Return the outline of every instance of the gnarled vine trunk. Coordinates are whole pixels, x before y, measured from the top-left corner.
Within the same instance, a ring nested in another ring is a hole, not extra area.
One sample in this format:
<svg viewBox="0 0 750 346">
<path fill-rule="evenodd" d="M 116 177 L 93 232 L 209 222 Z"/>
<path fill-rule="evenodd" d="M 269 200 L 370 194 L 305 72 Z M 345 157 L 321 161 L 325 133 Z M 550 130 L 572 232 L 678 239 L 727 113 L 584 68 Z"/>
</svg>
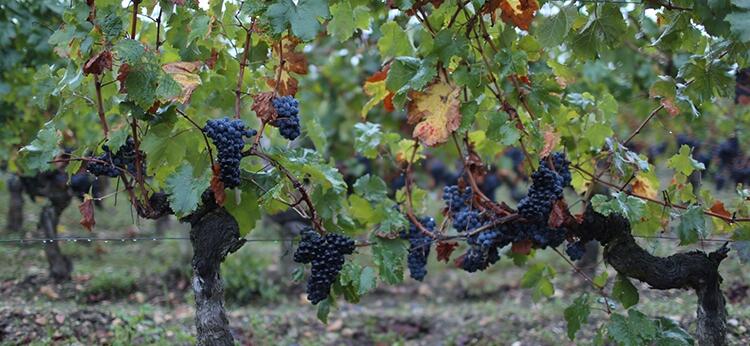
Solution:
<svg viewBox="0 0 750 346">
<path fill-rule="evenodd" d="M 71 197 L 66 186 L 64 181 L 62 182 L 43 176 L 38 178 L 38 182 L 44 185 L 44 194 L 48 199 L 40 214 L 38 226 L 39 232 L 43 238 L 50 239 L 58 238 L 57 227 L 59 223 L 60 216 L 70 203 Z M 57 241 L 52 241 L 44 245 L 45 254 L 49 265 L 49 276 L 56 282 L 60 282 L 70 280 L 73 267 L 72 260 L 63 254 Z"/>
<path fill-rule="evenodd" d="M 708 254 L 701 251 L 694 251 L 679 253 L 666 257 L 653 256 L 637 244 L 632 236 L 629 222 L 621 216 L 614 214 L 607 217 L 589 210 L 578 230 L 579 234 L 592 237 L 604 245 L 604 259 L 619 273 L 646 283 L 655 289 L 665 290 L 670 289 L 693 289 L 698 297 L 697 320 L 697 338 L 699 345 L 723 346 L 727 344 L 726 335 L 726 319 L 727 315 L 724 296 L 720 288 L 722 279 L 718 271 L 718 267 L 729 251 L 726 245 Z"/>
<path fill-rule="evenodd" d="M 21 232 L 23 227 L 23 209 L 24 205 L 23 190 L 23 185 L 18 176 L 13 174 L 8 177 L 7 184 L 9 193 L 8 210 L 6 228 L 9 232 Z"/>
<path fill-rule="evenodd" d="M 207 206 L 187 218 L 191 225 L 190 237 L 193 248 L 193 255 L 192 264 L 194 277 L 192 283 L 195 299 L 196 309 L 197 345 L 234 345 L 234 340 L 231 334 L 224 306 L 224 287 L 220 273 L 220 266 L 226 255 L 239 249 L 245 242 L 240 237 L 238 223 L 224 208 L 214 206 Z"/>
</svg>

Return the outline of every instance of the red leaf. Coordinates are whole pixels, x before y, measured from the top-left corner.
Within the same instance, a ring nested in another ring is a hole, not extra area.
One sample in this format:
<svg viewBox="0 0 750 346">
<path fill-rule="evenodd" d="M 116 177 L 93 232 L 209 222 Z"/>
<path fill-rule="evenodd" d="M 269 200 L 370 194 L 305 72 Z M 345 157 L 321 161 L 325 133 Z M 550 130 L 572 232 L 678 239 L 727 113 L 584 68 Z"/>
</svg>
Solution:
<svg viewBox="0 0 750 346">
<path fill-rule="evenodd" d="M 527 255 L 530 253 L 532 246 L 532 242 L 529 240 L 524 240 L 522 241 L 513 243 L 511 249 L 512 252 L 518 254 Z"/>
<path fill-rule="evenodd" d="M 121 93 L 126 93 L 127 89 L 125 85 L 125 81 L 127 78 L 130 69 L 129 64 L 125 63 L 123 63 L 118 69 L 118 74 L 116 78 L 117 81 L 120 82 L 120 86 L 119 91 Z"/>
<path fill-rule="evenodd" d="M 81 221 L 80 219 L 80 224 L 89 231 L 92 231 L 94 226 L 96 223 L 94 215 L 94 210 L 93 199 L 87 194 L 86 194 L 83 202 L 79 206 L 79 210 L 82 216 Z"/>
<path fill-rule="evenodd" d="M 720 201 L 717 201 L 711 206 L 710 211 L 714 213 L 722 216 L 726 218 L 731 218 L 731 214 L 730 212 L 726 210 L 724 203 Z"/>
<path fill-rule="evenodd" d="M 450 242 L 442 241 L 437 244 L 436 248 L 437 252 L 437 261 L 443 261 L 448 263 L 451 255 L 458 246 L 458 242 Z"/>
<path fill-rule="evenodd" d="M 214 164 L 212 171 L 213 171 L 213 175 L 211 179 L 210 185 L 210 189 L 213 191 L 216 203 L 220 206 L 223 206 L 226 196 L 225 192 L 224 185 L 220 178 L 220 167 L 218 164 Z"/>
<path fill-rule="evenodd" d="M 100 75 L 106 70 L 112 70 L 112 54 L 109 50 L 105 50 L 88 59 L 86 63 L 84 64 L 83 71 L 85 75 L 91 74 Z"/>
</svg>

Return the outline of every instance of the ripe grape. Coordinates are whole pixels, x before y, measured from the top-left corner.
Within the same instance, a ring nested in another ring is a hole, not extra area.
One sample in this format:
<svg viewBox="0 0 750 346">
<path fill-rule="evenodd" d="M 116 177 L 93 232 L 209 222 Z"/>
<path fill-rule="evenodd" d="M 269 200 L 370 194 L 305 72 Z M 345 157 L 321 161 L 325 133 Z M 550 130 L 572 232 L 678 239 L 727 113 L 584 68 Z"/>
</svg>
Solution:
<svg viewBox="0 0 750 346">
<path fill-rule="evenodd" d="M 432 242 L 432 239 L 427 235 L 422 233 L 415 224 L 411 223 L 408 231 L 401 231 L 401 237 L 410 241 L 410 246 L 407 259 L 408 267 L 412 278 L 419 281 L 423 280 L 427 273 L 426 266 Z M 436 224 L 433 218 L 427 217 L 423 217 L 418 220 L 428 231 L 434 231 Z"/>
<path fill-rule="evenodd" d="M 543 163 L 532 175 L 532 184 L 526 197 L 521 200 L 518 205 L 518 211 L 524 218 L 535 222 L 546 223 L 554 203 L 562 197 L 563 185 L 563 178 L 549 167 Z"/>
<path fill-rule="evenodd" d="M 102 145 L 104 153 L 98 156 L 93 158 L 94 160 L 88 162 L 86 167 L 89 172 L 96 176 L 106 176 L 114 178 L 119 176 L 126 170 L 133 174 L 137 173 L 135 165 L 135 160 L 136 154 L 134 141 L 132 137 L 128 137 L 125 143 L 118 149 L 116 153 L 112 152 L 108 145 Z M 140 150 L 141 164 L 141 172 L 146 173 L 145 158 L 145 154 Z"/>
<path fill-rule="evenodd" d="M 277 118 L 271 124 L 279 129 L 280 134 L 285 138 L 289 140 L 294 140 L 301 134 L 299 115 L 299 104 L 297 100 L 291 96 L 275 97 L 272 102 L 277 114 Z"/>
<path fill-rule="evenodd" d="M 472 191 L 470 187 L 466 187 L 465 189 L 461 190 L 457 185 L 452 185 L 444 187 L 443 199 L 447 207 L 450 212 L 455 212 L 464 208 L 469 205 L 472 197 Z"/>
<path fill-rule="evenodd" d="M 226 117 L 221 119 L 212 119 L 207 122 L 204 131 L 218 149 L 218 160 L 220 168 L 220 178 L 226 187 L 233 188 L 240 185 L 240 171 L 239 167 L 242 156 L 242 150 L 245 143 L 243 137 L 252 137 L 256 135 L 257 131 L 250 129 L 246 130 L 244 122 L 238 119 L 230 119 Z"/>
<path fill-rule="evenodd" d="M 294 261 L 303 264 L 312 263 L 311 275 L 308 280 L 306 290 L 308 295 L 308 299 L 312 304 L 316 304 L 325 299 L 329 296 L 331 287 L 335 281 L 345 262 L 345 256 L 353 253 L 356 248 L 354 241 L 346 236 L 331 233 L 321 236 L 312 229 L 303 229 L 301 242 L 294 254 Z"/>
<path fill-rule="evenodd" d="M 91 186 L 93 182 L 93 178 L 89 174 L 85 173 L 79 173 L 74 175 L 70 178 L 70 182 L 69 184 L 72 190 L 76 196 L 81 198 L 87 193 L 91 190 Z"/>
<path fill-rule="evenodd" d="M 568 245 L 566 249 L 566 253 L 571 260 L 576 261 L 582 258 L 584 254 L 585 250 L 585 245 L 583 242 L 579 241 Z"/>
</svg>

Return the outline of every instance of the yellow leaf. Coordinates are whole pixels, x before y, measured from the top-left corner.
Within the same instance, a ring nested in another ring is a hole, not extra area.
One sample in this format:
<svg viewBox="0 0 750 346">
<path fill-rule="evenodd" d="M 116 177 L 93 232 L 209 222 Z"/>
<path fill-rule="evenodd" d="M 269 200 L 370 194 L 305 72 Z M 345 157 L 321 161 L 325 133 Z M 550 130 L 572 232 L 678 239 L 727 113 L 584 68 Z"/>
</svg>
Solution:
<svg viewBox="0 0 750 346">
<path fill-rule="evenodd" d="M 372 82 L 366 82 L 363 87 L 365 94 L 371 97 L 370 99 L 362 108 L 360 115 L 362 119 L 366 119 L 369 111 L 382 101 L 388 96 L 389 92 L 386 88 L 385 79 L 380 81 Z"/>
<path fill-rule="evenodd" d="M 632 185 L 632 189 L 633 193 L 637 195 L 651 198 L 655 198 L 657 194 L 656 189 L 652 186 L 650 181 L 646 178 L 639 175 L 633 180 Z"/>
<path fill-rule="evenodd" d="M 180 85 L 182 90 L 179 96 L 175 97 L 170 101 L 176 101 L 183 104 L 188 102 L 193 92 L 201 83 L 200 76 L 196 73 L 202 62 L 175 62 L 166 64 L 161 67 L 167 73 Z"/>
<path fill-rule="evenodd" d="M 460 106 L 459 94 L 460 90 L 455 88 L 444 82 L 438 82 L 427 87 L 424 92 L 410 92 L 411 100 L 408 106 L 408 124 L 416 124 L 413 133 L 413 137 L 418 139 L 427 146 L 432 146 L 446 142 L 450 136 L 460 125 L 461 117 L 459 110 Z"/>
</svg>

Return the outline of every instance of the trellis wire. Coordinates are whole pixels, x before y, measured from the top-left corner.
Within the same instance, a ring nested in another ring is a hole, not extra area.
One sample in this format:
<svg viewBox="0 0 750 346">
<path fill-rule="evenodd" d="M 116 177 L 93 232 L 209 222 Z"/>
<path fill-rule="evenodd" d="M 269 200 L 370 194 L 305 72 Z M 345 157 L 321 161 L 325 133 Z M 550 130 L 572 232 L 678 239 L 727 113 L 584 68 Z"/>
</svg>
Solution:
<svg viewBox="0 0 750 346">
<path fill-rule="evenodd" d="M 139 241 L 168 241 L 173 240 L 177 241 L 190 240 L 190 237 L 60 237 L 58 238 L 14 238 L 0 239 L 0 243 L 18 243 L 22 244 L 27 243 L 43 243 L 65 242 L 84 243 L 93 242 L 116 243 L 131 243 Z M 248 242 L 270 242 L 295 241 L 294 238 L 267 239 L 263 238 L 248 238 L 250 239 L 243 239 Z"/>
</svg>

